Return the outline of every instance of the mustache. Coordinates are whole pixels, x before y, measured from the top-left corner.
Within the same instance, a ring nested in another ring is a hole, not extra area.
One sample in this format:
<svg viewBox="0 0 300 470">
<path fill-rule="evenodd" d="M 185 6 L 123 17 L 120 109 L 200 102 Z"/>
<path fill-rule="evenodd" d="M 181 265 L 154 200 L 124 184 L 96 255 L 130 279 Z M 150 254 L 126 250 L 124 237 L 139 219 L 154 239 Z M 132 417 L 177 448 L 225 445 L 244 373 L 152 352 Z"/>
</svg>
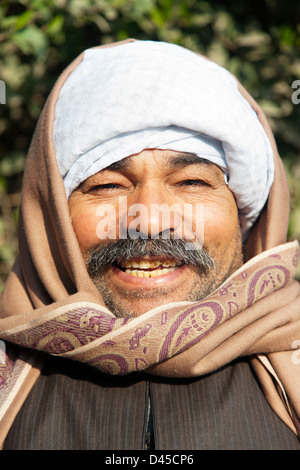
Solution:
<svg viewBox="0 0 300 470">
<path fill-rule="evenodd" d="M 203 247 L 195 247 L 191 250 L 191 243 L 178 238 L 178 239 L 171 237 L 167 239 L 160 238 L 158 239 L 119 239 L 114 241 L 110 241 L 89 251 L 89 258 L 87 262 L 87 268 L 90 276 L 94 277 L 102 271 L 106 266 L 114 263 L 118 264 L 129 259 L 136 257 L 142 257 L 146 256 L 159 257 L 175 260 L 177 264 L 186 264 L 191 265 L 205 272 L 209 269 L 215 267 L 214 261 Z"/>
</svg>

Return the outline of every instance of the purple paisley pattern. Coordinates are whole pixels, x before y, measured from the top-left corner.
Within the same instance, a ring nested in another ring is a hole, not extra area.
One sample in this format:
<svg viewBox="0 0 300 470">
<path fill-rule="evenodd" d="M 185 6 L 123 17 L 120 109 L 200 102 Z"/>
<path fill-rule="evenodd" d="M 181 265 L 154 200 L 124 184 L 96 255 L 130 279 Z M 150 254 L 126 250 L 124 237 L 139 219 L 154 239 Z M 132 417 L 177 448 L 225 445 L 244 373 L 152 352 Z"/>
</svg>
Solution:
<svg viewBox="0 0 300 470">
<path fill-rule="evenodd" d="M 111 375 L 123 375 L 128 373 L 128 364 L 126 358 L 120 355 L 116 354 L 105 354 L 96 357 L 88 362 L 89 365 L 99 369 L 103 372 L 107 373 Z"/>
<path fill-rule="evenodd" d="M 201 302 L 201 306 L 196 305 L 188 309 L 177 317 L 165 338 L 159 356 L 159 362 L 164 360 L 187 349 L 199 341 L 205 336 L 221 322 L 224 315 L 224 309 L 220 303 L 215 301 L 211 301 L 207 302 Z M 186 341 L 187 336 L 191 338 L 189 342 Z"/>
<path fill-rule="evenodd" d="M 256 261 L 247 264 L 207 298 L 192 305 L 180 306 L 175 305 L 168 309 L 146 314 L 138 318 L 117 319 L 96 305 L 82 304 L 74 306 L 69 305 L 63 310 L 55 311 L 38 322 L 29 323 L 0 335 L 2 339 L 29 348 L 55 355 L 60 355 L 84 362 L 106 373 L 121 375 L 138 370 L 142 370 L 183 352 L 200 341 L 221 324 L 265 297 L 289 284 L 293 279 L 296 267 L 297 250 L 294 245 L 277 253 L 267 254 Z"/>
<path fill-rule="evenodd" d="M 277 285 L 281 285 L 282 288 L 287 285 L 291 277 L 290 270 L 286 267 L 282 265 L 276 264 L 277 265 L 267 266 L 257 271 L 252 277 L 248 290 L 248 294 L 247 307 L 251 306 L 262 294 L 264 298 L 276 290 Z"/>
</svg>

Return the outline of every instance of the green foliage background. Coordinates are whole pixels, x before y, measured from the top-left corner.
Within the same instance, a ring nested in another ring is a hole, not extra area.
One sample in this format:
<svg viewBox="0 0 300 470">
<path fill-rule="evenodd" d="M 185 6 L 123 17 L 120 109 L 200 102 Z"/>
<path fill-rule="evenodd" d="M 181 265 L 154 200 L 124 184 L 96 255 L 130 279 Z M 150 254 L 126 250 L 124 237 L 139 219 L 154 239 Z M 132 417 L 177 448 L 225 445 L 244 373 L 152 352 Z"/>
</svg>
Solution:
<svg viewBox="0 0 300 470">
<path fill-rule="evenodd" d="M 270 120 L 289 178 L 291 193 L 291 219 L 289 231 L 290 238 L 300 238 L 300 106 L 292 103 L 293 82 L 300 79 L 300 37 L 299 0 L 254 0 L 247 2 L 238 0 L 218 1 L 176 0 L 26 0 L 14 1 L 0 0 L 0 79 L 6 83 L 6 104 L 0 104 L 0 291 L 17 252 L 16 227 L 23 169 L 29 144 L 39 115 L 50 90 L 61 71 L 83 50 L 89 47 L 131 37 L 172 42 L 179 44 L 208 56 L 234 73 L 262 107 Z"/>
</svg>

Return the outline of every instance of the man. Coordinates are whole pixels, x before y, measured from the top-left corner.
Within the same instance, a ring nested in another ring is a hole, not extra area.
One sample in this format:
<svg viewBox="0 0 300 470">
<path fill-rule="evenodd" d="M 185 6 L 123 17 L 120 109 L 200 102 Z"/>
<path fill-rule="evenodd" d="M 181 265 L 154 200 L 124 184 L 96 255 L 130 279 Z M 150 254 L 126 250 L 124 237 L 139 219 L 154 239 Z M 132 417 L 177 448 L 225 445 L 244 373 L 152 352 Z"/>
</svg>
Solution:
<svg viewBox="0 0 300 470">
<path fill-rule="evenodd" d="M 299 284 L 293 280 L 297 264 L 298 246 L 296 242 L 285 243 L 288 220 L 288 191 L 284 171 L 265 117 L 254 101 L 227 71 L 198 55 L 174 45 L 132 40 L 86 51 L 67 68 L 54 87 L 39 122 L 27 159 L 20 213 L 20 253 L 1 299 L 1 337 L 7 353 L 3 363 L 0 401 L 1 437 L 5 449 L 299 449 L 299 396 L 300 376 L 296 350 L 300 334 L 300 307 Z"/>
</svg>

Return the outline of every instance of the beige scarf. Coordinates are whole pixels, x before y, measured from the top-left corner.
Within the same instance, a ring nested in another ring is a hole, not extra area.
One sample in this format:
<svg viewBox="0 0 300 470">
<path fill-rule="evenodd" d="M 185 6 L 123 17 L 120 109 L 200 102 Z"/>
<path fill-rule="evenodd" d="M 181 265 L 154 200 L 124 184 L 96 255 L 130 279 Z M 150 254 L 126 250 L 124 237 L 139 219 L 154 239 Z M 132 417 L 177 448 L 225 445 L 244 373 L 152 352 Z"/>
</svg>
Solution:
<svg viewBox="0 0 300 470">
<path fill-rule="evenodd" d="M 300 359 L 296 349 L 300 339 L 300 286 L 294 279 L 298 256 L 298 242 L 285 243 L 289 216 L 289 193 L 284 171 L 270 129 L 260 108 L 240 85 L 240 91 L 252 106 L 269 136 L 274 152 L 275 178 L 267 204 L 251 233 L 245 248 L 246 263 L 212 294 L 201 302 L 172 304 L 150 311 L 135 319 L 117 319 L 105 308 L 103 300 L 89 277 L 71 224 L 64 186 L 57 167 L 52 140 L 52 129 L 55 104 L 61 87 L 68 76 L 82 59 L 82 54 L 69 66 L 58 80 L 47 102 L 38 124 L 28 155 L 20 213 L 20 228 L 19 233 L 20 253 L 0 300 L 0 337 L 6 346 L 7 358 L 0 363 L 0 445 L 4 439 L 15 417 L 40 373 L 45 355 L 53 354 L 84 362 L 109 374 L 124 374 L 139 370 L 158 375 L 183 377 L 198 376 L 215 370 L 238 357 L 249 355 L 269 403 L 282 420 L 296 433 L 300 433 L 298 421 L 300 414 Z"/>
</svg>

